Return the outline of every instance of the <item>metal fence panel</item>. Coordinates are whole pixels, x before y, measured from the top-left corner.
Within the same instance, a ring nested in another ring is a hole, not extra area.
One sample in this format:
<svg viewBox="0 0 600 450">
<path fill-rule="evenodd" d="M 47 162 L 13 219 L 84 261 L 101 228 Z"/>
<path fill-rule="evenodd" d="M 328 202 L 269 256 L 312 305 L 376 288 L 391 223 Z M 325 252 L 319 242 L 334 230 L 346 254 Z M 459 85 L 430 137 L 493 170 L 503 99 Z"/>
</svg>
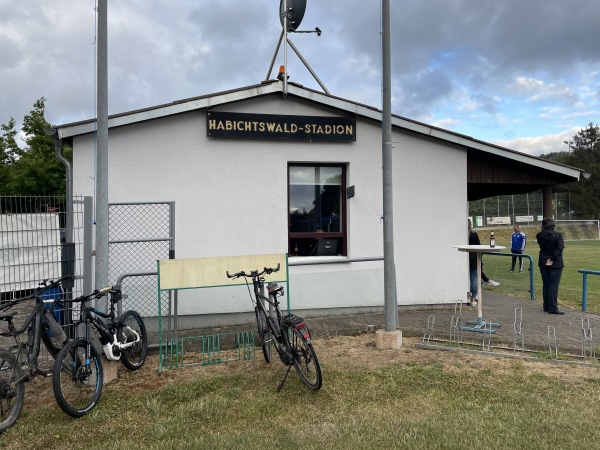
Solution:
<svg viewBox="0 0 600 450">
<path fill-rule="evenodd" d="M 81 197 L 75 198 L 73 204 L 73 230 L 68 234 L 66 229 L 67 211 L 65 196 L 0 196 L 0 294 L 2 300 L 21 295 L 37 287 L 39 282 L 44 279 L 55 279 L 65 275 L 72 271 L 74 276 L 83 275 L 83 259 L 84 225 L 83 221 L 84 207 Z"/>
<path fill-rule="evenodd" d="M 122 289 L 124 296 L 122 310 L 134 309 L 144 317 L 149 334 L 151 344 L 155 344 L 156 318 L 158 314 L 157 280 L 155 275 L 147 275 L 148 272 L 156 273 L 156 260 L 174 258 L 174 202 L 148 202 L 144 203 L 109 203 L 109 281 L 115 284 L 119 278 L 129 274 L 123 278 Z M 161 294 L 162 316 L 170 318 L 171 304 L 168 291 Z"/>
</svg>

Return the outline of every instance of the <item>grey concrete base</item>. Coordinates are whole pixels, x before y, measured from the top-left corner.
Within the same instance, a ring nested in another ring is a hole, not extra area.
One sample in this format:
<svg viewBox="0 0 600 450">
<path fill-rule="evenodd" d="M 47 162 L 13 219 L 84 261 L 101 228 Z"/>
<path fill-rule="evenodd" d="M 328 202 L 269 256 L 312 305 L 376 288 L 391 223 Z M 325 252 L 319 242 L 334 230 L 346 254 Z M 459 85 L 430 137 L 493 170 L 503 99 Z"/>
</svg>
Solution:
<svg viewBox="0 0 600 450">
<path fill-rule="evenodd" d="M 376 330 L 376 348 L 380 350 L 387 349 L 398 349 L 402 347 L 402 330 L 389 331 L 381 330 Z"/>
<path fill-rule="evenodd" d="M 104 356 L 102 360 L 103 374 L 103 384 L 107 384 L 117 379 L 118 378 L 117 374 L 117 370 L 119 363 L 118 361 L 107 360 Z"/>
</svg>

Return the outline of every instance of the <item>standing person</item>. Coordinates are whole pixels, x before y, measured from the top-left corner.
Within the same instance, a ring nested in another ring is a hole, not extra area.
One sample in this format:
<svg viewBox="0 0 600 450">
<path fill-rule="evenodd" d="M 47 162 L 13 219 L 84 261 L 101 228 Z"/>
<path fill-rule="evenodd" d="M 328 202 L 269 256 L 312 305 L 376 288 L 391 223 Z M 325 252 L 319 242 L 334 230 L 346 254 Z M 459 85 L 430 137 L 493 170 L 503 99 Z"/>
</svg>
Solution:
<svg viewBox="0 0 600 450">
<path fill-rule="evenodd" d="M 470 294 L 471 303 L 473 306 L 477 306 L 478 293 L 479 285 L 478 287 L 477 268 L 477 254 L 474 252 L 469 252 L 469 256 Z M 471 245 L 481 245 L 481 243 L 478 234 L 472 229 L 472 225 L 470 219 L 468 221 L 468 244 Z M 481 273 L 482 281 L 489 286 L 499 286 L 500 283 L 497 282 L 488 278 L 482 270 Z"/>
<path fill-rule="evenodd" d="M 542 220 L 541 226 L 542 230 L 535 236 L 540 248 L 538 263 L 543 283 L 543 307 L 545 311 L 551 314 L 564 314 L 564 312 L 558 310 L 558 293 L 559 285 L 564 265 L 563 260 L 564 241 L 561 233 L 554 231 L 555 223 L 552 218 L 547 217 Z"/>
<path fill-rule="evenodd" d="M 523 254 L 526 246 L 526 234 L 520 230 L 520 226 L 516 223 L 513 227 L 514 233 L 512 234 L 511 245 L 511 253 L 516 254 Z M 510 272 L 514 272 L 517 256 L 512 256 L 512 262 Z M 519 256 L 519 273 L 522 273 L 523 269 L 523 260 L 522 256 Z"/>
</svg>

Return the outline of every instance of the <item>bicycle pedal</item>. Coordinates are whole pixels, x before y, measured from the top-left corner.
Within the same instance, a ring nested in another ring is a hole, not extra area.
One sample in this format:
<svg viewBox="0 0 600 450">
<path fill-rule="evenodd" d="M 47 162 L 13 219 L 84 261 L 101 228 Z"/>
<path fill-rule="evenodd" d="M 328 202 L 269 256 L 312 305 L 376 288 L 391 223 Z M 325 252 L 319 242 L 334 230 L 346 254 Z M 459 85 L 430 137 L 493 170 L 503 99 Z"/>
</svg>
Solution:
<svg viewBox="0 0 600 450">
<path fill-rule="evenodd" d="M 52 370 L 50 369 L 44 370 L 40 369 L 36 369 L 36 374 L 40 375 L 44 377 L 51 377 L 52 375 Z"/>
</svg>

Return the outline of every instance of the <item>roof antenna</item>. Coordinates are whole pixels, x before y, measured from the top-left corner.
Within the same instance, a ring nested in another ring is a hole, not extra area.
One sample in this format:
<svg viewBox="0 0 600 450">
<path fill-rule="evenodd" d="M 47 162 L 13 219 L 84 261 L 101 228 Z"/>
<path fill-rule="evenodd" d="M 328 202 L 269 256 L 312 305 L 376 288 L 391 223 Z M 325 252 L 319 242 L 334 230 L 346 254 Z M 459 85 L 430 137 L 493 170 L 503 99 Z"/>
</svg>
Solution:
<svg viewBox="0 0 600 450">
<path fill-rule="evenodd" d="M 330 93 L 295 46 L 288 37 L 288 33 L 316 33 L 319 37 L 323 32 L 317 27 L 313 30 L 297 30 L 305 14 L 307 0 L 280 0 L 280 18 L 282 29 L 265 81 L 268 81 L 272 72 L 274 64 L 282 42 L 284 42 L 284 63 L 280 68 L 279 73 L 277 78 L 283 81 L 283 98 L 287 97 L 287 81 L 289 77 L 287 73 L 287 44 L 291 47 L 321 87 L 326 94 Z"/>
</svg>

